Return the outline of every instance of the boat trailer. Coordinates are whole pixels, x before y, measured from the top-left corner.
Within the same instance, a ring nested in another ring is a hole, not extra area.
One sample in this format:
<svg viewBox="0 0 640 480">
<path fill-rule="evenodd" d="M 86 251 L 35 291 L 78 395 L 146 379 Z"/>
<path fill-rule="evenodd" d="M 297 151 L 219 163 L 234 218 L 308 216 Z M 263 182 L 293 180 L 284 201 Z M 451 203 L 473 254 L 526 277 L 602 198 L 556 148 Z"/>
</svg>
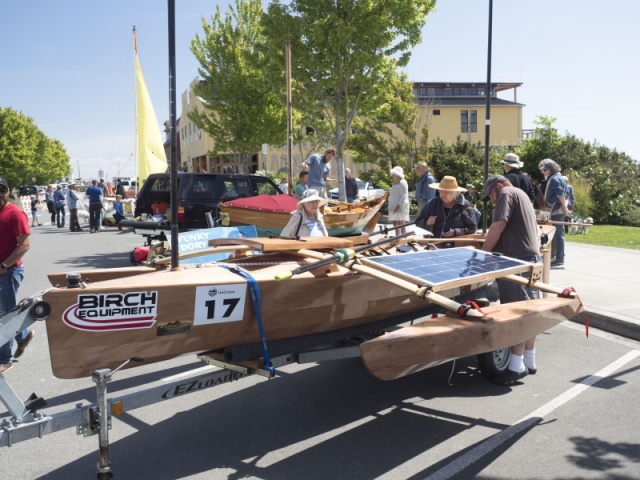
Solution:
<svg viewBox="0 0 640 480">
<path fill-rule="evenodd" d="M 264 367 L 260 360 L 233 363 L 225 360 L 222 352 L 205 352 L 196 355 L 198 359 L 211 366 L 219 369 L 203 373 L 200 367 L 192 375 L 183 376 L 178 380 L 108 399 L 108 384 L 116 373 L 130 362 L 139 363 L 145 360 L 134 356 L 114 370 L 103 368 L 94 370 L 91 379 L 96 385 L 96 402 L 89 404 L 78 403 L 74 408 L 49 415 L 40 411 L 47 406 L 46 400 L 32 393 L 26 401 L 22 401 L 4 376 L 0 374 L 0 400 L 11 415 L 0 422 L 0 447 L 9 447 L 17 443 L 75 427 L 77 435 L 87 437 L 98 435 L 99 459 L 97 466 L 97 476 L 99 480 L 111 478 L 113 474 L 109 454 L 109 431 L 112 427 L 112 418 L 135 409 L 172 399 L 254 375 L 272 377 L 272 371 Z M 50 311 L 49 305 L 38 295 L 22 301 L 12 310 L 0 319 L 0 344 L 6 343 L 21 330 L 47 318 Z M 360 357 L 359 342 L 342 343 L 326 348 L 318 348 L 296 353 L 271 357 L 271 364 L 276 368 L 295 363 L 304 363 Z"/>
</svg>

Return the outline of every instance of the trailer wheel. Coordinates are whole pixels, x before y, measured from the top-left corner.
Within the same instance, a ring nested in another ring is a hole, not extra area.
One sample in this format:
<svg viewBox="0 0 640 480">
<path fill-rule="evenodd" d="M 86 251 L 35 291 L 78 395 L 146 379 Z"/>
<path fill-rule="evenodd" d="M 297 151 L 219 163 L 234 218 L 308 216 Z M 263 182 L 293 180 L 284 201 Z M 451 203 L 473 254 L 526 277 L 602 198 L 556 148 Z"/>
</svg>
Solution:
<svg viewBox="0 0 640 480">
<path fill-rule="evenodd" d="M 492 379 L 502 375 L 506 370 L 509 364 L 510 352 L 510 347 L 505 348 L 482 354 L 477 355 L 477 359 L 480 370 L 485 377 Z"/>
<path fill-rule="evenodd" d="M 35 320 L 44 320 L 48 317 L 51 312 L 51 306 L 47 302 L 39 301 L 31 306 L 30 313 Z"/>
</svg>

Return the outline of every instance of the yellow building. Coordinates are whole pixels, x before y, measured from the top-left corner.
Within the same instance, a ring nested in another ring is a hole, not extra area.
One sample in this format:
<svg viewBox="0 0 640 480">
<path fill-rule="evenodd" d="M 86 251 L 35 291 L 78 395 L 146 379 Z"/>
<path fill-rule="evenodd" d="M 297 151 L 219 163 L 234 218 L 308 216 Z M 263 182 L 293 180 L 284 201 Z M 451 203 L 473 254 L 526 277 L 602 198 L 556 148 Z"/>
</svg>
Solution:
<svg viewBox="0 0 640 480">
<path fill-rule="evenodd" d="M 419 127 L 428 126 L 430 143 L 439 138 L 446 142 L 455 142 L 458 136 L 462 139 L 474 143 L 480 142 L 484 145 L 485 137 L 486 100 L 486 83 L 440 82 L 414 82 L 414 94 L 418 107 Z M 492 83 L 491 100 L 491 113 L 490 146 L 505 145 L 512 146 L 521 145 L 523 136 L 522 119 L 523 104 L 517 103 L 517 89 L 522 83 Z M 513 101 L 498 97 L 498 92 L 505 92 L 513 89 Z"/>
<path fill-rule="evenodd" d="M 473 143 L 485 141 L 486 83 L 436 82 L 414 82 L 414 94 L 418 108 L 418 129 L 428 125 L 430 142 L 438 138 L 448 142 L 455 142 L 458 136 Z M 181 169 L 190 172 L 205 171 L 213 173 L 238 172 L 232 155 L 209 156 L 214 149 L 213 140 L 195 125 L 188 115 L 192 110 L 205 108 L 202 99 L 193 94 L 193 88 L 200 79 L 196 77 L 181 97 L 182 111 L 178 122 L 179 154 Z M 492 83 L 490 144 L 516 146 L 522 143 L 522 104 L 517 103 L 517 89 L 522 83 Z M 286 172 L 287 164 L 286 146 L 275 146 L 263 145 L 262 150 L 254 155 L 245 173 L 253 173 L 258 170 Z M 292 155 L 295 175 L 300 165 L 311 153 L 321 152 L 324 148 L 302 144 L 293 146 Z M 345 167 L 350 168 L 356 177 L 362 171 L 377 167 L 372 164 L 354 164 L 351 154 L 345 152 Z M 500 98 L 496 94 L 513 89 L 513 101 Z"/>
</svg>

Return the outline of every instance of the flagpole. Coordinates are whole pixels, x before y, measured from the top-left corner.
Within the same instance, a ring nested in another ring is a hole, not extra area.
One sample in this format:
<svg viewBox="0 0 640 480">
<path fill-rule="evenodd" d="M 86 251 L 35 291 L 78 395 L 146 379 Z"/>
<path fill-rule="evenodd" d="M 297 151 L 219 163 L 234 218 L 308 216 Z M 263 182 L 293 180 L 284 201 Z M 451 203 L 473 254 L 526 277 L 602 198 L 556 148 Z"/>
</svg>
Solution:
<svg viewBox="0 0 640 480">
<path fill-rule="evenodd" d="M 168 39 L 169 61 L 169 95 L 170 117 L 170 158 L 171 200 L 170 198 L 171 208 L 171 269 L 175 270 L 179 268 L 179 240 L 178 236 L 179 228 L 177 202 L 178 191 L 177 186 L 177 140 L 176 101 L 176 81 L 175 48 L 175 0 L 168 0 Z"/>
</svg>

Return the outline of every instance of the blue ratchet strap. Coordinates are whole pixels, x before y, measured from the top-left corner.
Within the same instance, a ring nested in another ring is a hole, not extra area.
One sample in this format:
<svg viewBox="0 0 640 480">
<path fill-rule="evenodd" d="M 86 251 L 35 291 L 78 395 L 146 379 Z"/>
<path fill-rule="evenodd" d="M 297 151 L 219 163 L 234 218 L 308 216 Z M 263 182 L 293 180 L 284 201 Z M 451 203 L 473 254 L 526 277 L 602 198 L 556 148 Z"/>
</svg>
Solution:
<svg viewBox="0 0 640 480">
<path fill-rule="evenodd" d="M 219 265 L 222 267 L 227 269 L 233 273 L 235 273 L 247 280 L 256 316 L 259 333 L 262 345 L 264 361 L 263 363 L 263 367 L 270 372 L 270 376 L 275 376 L 275 369 L 270 359 L 267 343 L 262 321 L 261 310 L 261 295 L 257 281 L 244 269 L 237 267 L 232 267 L 225 265 Z"/>
</svg>

